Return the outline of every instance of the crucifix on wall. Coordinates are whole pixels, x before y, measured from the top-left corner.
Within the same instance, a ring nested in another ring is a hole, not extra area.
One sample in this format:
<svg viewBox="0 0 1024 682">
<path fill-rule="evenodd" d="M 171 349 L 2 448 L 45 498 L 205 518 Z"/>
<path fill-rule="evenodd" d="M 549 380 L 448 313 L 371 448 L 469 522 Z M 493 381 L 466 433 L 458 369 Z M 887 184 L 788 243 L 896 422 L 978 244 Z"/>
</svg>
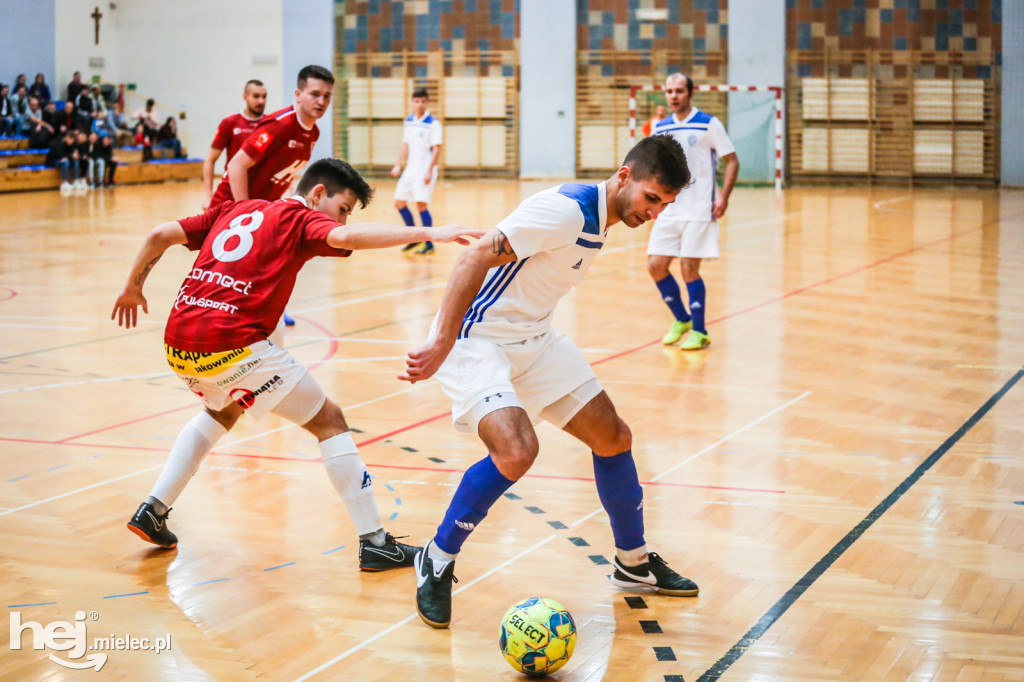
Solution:
<svg viewBox="0 0 1024 682">
<path fill-rule="evenodd" d="M 104 16 L 99 10 L 98 6 L 96 6 L 93 13 L 89 16 L 94 19 L 95 35 L 95 42 L 94 44 L 98 45 L 99 41 L 100 25 L 100 19 Z"/>
</svg>

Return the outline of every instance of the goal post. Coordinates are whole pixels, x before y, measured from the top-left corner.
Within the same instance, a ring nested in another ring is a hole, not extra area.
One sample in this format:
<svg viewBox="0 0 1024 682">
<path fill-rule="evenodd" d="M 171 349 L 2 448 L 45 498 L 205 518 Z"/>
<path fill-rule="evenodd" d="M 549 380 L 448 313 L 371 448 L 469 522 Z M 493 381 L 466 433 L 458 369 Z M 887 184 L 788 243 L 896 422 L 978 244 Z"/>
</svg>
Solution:
<svg viewBox="0 0 1024 682">
<path fill-rule="evenodd" d="M 773 157 L 774 181 L 776 191 L 781 191 L 783 169 L 782 146 L 783 123 L 782 118 L 784 88 L 777 86 L 754 86 L 723 84 L 704 84 L 694 86 L 695 92 L 726 93 L 767 93 L 771 103 L 771 118 L 774 122 L 774 149 L 765 147 L 765 158 Z M 637 94 L 643 92 L 657 92 L 664 88 L 660 85 L 638 85 L 630 85 L 629 98 L 629 134 L 630 146 L 637 141 Z"/>
</svg>

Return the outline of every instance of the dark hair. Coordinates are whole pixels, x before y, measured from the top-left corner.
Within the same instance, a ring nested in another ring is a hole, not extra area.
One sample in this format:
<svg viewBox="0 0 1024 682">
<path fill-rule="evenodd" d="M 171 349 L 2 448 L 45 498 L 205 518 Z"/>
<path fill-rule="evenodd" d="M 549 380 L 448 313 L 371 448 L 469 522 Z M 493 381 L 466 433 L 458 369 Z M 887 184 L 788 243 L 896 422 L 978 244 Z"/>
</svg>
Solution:
<svg viewBox="0 0 1024 682">
<path fill-rule="evenodd" d="M 297 80 L 297 86 L 299 90 L 304 90 L 306 86 L 307 80 L 311 78 L 321 80 L 333 85 L 335 81 L 333 74 L 327 69 L 321 66 L 315 65 L 308 65 L 300 70 Z"/>
<path fill-rule="evenodd" d="M 426 87 L 417 87 L 412 94 L 412 98 L 420 98 L 429 99 L 429 95 L 428 91 Z"/>
<path fill-rule="evenodd" d="M 372 199 L 374 191 L 352 166 L 346 162 L 335 158 L 323 158 L 308 166 L 300 179 L 296 188 L 296 194 L 304 195 L 311 191 L 316 185 L 324 184 L 328 198 L 346 189 L 352 191 L 360 202 L 361 207 L 365 208 Z"/>
<path fill-rule="evenodd" d="M 263 82 L 257 79 L 251 79 L 246 82 L 242 93 L 248 92 L 250 86 L 257 87 L 262 87 L 264 86 Z"/>
<path fill-rule="evenodd" d="M 679 190 L 689 185 L 691 181 L 691 174 L 687 164 L 685 154 L 679 143 L 670 135 L 654 135 L 640 140 L 627 154 L 622 165 L 630 167 L 634 178 L 641 180 L 653 177 L 662 186 L 669 189 Z"/>
<path fill-rule="evenodd" d="M 689 75 L 679 72 L 674 72 L 676 73 L 669 74 L 666 78 L 666 82 L 669 80 L 675 80 L 680 78 L 685 79 L 686 84 L 688 93 L 692 95 L 694 87 L 693 79 Z"/>
<path fill-rule="evenodd" d="M 146 104 L 147 107 L 151 107 L 155 105 L 155 99 L 151 98 L 147 99 Z"/>
</svg>

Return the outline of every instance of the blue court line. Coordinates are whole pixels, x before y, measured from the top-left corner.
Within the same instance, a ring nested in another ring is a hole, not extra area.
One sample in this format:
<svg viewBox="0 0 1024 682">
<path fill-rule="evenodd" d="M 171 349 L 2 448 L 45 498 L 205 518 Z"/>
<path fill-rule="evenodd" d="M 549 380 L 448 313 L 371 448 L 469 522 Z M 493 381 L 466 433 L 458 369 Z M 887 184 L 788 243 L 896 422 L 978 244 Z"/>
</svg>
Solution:
<svg viewBox="0 0 1024 682">
<path fill-rule="evenodd" d="M 48 471 L 52 471 L 66 467 L 67 466 L 69 466 L 65 463 L 66 464 L 57 465 L 48 469 Z"/>
<path fill-rule="evenodd" d="M 193 584 L 189 587 L 194 587 L 199 586 L 231 580 L 229 577 L 205 581 Z"/>
<path fill-rule="evenodd" d="M 385 483 L 385 485 L 386 489 L 392 492 L 396 491 L 395 490 L 394 487 L 389 484 Z"/>
<path fill-rule="evenodd" d="M 402 505 L 402 501 L 401 498 L 395 498 L 395 502 L 397 506 L 401 506 Z"/>
<path fill-rule="evenodd" d="M 322 555 L 327 555 L 335 552 L 345 548 L 347 546 L 343 545 L 326 551 L 325 552 L 321 552 Z"/>
<path fill-rule="evenodd" d="M 54 605 L 59 602 L 42 602 L 40 603 L 20 604 L 8 605 L 8 608 L 20 608 L 37 606 L 50 605 Z"/>
<path fill-rule="evenodd" d="M 22 475 L 22 476 L 10 479 L 8 479 L 8 482 L 13 482 L 28 478 L 28 475 Z"/>
<path fill-rule="evenodd" d="M 709 669 L 698 678 L 698 682 L 717 680 L 813 585 L 849 548 L 931 468 L 979 422 L 1024 376 L 1024 367 L 1018 371 L 955 432 L 944 442 L 860 522 L 848 533 L 764 614 L 753 627 Z"/>
<path fill-rule="evenodd" d="M 392 521 L 399 515 L 398 512 L 394 512 L 389 518 L 389 519 L 387 520 Z"/>
<path fill-rule="evenodd" d="M 96 455 L 85 458 L 86 461 L 93 460 L 104 456 L 103 454 L 99 454 L 97 455 Z"/>
<path fill-rule="evenodd" d="M 149 594 L 149 591 L 141 591 L 143 592 L 130 593 L 114 595 L 104 596 L 103 599 L 108 599 L 124 597 L 137 596 Z"/>
<path fill-rule="evenodd" d="M 264 569 L 262 570 L 265 572 L 275 570 L 286 567 L 291 566 L 296 564 L 296 562 L 289 562 L 284 564 Z"/>
</svg>

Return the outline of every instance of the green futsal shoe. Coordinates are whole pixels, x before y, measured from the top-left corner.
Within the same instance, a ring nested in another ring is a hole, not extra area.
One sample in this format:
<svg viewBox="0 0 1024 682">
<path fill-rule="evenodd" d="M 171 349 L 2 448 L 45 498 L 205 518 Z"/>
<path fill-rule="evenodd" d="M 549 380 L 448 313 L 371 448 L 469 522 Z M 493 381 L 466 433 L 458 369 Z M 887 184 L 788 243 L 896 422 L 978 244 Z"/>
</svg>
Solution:
<svg viewBox="0 0 1024 682">
<path fill-rule="evenodd" d="M 683 334 L 692 329 L 692 321 L 683 322 L 678 320 L 674 321 L 670 329 L 662 339 L 662 343 L 665 345 L 671 345 L 679 341 Z"/>
<path fill-rule="evenodd" d="M 680 345 L 680 350 L 687 351 L 701 350 L 711 344 L 708 334 L 696 331 L 691 329 L 688 335 Z"/>
</svg>

